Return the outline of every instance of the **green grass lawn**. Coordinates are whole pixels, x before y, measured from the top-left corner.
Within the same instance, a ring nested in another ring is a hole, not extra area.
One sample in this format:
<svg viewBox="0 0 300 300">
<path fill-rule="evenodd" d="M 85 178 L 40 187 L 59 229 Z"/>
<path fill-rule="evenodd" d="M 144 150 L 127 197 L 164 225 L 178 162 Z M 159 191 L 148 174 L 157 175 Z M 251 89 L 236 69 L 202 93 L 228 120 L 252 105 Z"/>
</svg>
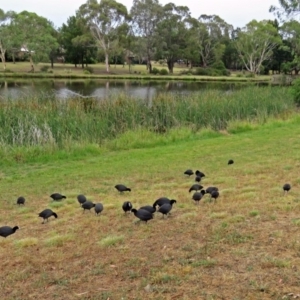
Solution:
<svg viewBox="0 0 300 300">
<path fill-rule="evenodd" d="M 133 65 L 130 74 L 129 71 L 128 66 L 123 67 L 123 65 L 111 65 L 110 74 L 106 73 L 105 65 L 101 63 L 89 65 L 93 70 L 93 74 L 85 74 L 80 64 L 76 67 L 72 64 L 54 63 L 54 69 L 50 72 L 41 72 L 41 67 L 48 66 L 50 71 L 51 65 L 46 63 L 40 63 L 35 66 L 35 74 L 28 73 L 31 69 L 29 62 L 18 62 L 15 64 L 9 61 L 6 65 L 7 70 L 12 71 L 4 73 L 0 71 L 0 75 L 8 77 L 26 77 L 43 78 L 47 77 L 52 78 L 108 78 L 133 79 L 137 78 L 146 79 L 155 79 L 174 80 L 179 79 L 183 80 L 216 81 L 241 81 L 239 82 L 250 81 L 268 82 L 271 80 L 271 76 L 261 75 L 254 78 L 244 76 L 241 72 L 234 72 L 229 76 L 221 76 L 217 77 L 188 75 L 181 75 L 181 71 L 187 71 L 188 67 L 175 65 L 173 74 L 164 76 L 149 74 L 146 68 L 146 65 Z M 162 69 L 167 69 L 167 66 L 153 62 L 153 68 Z M 242 77 L 236 77 L 239 73 Z"/>
<path fill-rule="evenodd" d="M 300 156 L 300 121 L 297 116 L 285 121 L 273 121 L 261 126 L 249 126 L 235 134 L 224 133 L 218 136 L 196 136 L 192 139 L 172 142 L 150 148 L 115 151 L 104 151 L 98 154 L 91 154 L 79 159 L 71 156 L 63 159 L 27 164 L 2 165 L 0 173 L 0 225 L 17 226 L 21 228 L 14 235 L 0 239 L 1 283 L 1 299 L 267 299 L 281 299 L 290 293 L 297 295 L 300 291 L 299 281 L 300 249 L 299 236 L 300 214 L 299 178 Z M 136 224 L 137 219 L 132 215 L 125 216 L 121 208 L 123 201 L 131 201 L 136 208 L 153 202 L 163 195 L 177 200 L 170 216 L 164 219 L 158 212 L 148 224 Z M 186 177 L 183 173 L 187 168 L 198 169 L 207 174 L 201 183 L 205 188 L 211 185 L 219 186 L 220 196 L 216 203 L 210 203 L 207 194 L 197 207 L 191 199 L 188 189 L 194 182 L 194 177 Z M 104 212 L 98 217 L 89 212 L 83 213 L 76 199 L 81 192 L 93 201 L 104 203 Z M 37 215 L 44 208 L 52 208 L 58 215 L 57 219 L 52 218 L 45 225 Z M 126 184 L 132 189 L 131 193 L 121 195 L 113 188 L 116 183 Z M 52 202 L 49 195 L 57 191 L 66 195 L 67 199 L 60 202 Z M 15 205 L 17 197 L 23 195 L 26 199 L 26 204 L 23 208 Z M 293 186 L 288 195 L 283 196 L 282 185 L 287 182 Z M 228 159 L 234 159 L 234 165 L 227 165 Z"/>
</svg>

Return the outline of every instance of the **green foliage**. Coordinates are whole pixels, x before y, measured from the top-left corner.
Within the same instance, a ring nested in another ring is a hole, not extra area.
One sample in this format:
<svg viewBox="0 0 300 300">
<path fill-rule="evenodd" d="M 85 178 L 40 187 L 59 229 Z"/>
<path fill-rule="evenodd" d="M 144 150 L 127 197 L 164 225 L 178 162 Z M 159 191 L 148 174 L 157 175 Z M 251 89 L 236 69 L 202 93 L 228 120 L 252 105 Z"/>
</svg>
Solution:
<svg viewBox="0 0 300 300">
<path fill-rule="evenodd" d="M 86 67 L 85 66 L 84 71 L 88 71 L 89 73 L 87 74 L 93 74 L 94 73 L 94 69 L 91 67 Z"/>
<path fill-rule="evenodd" d="M 213 64 L 212 67 L 203 68 L 199 67 L 192 71 L 194 75 L 205 76 L 230 76 L 230 71 L 229 71 L 224 67 L 224 69 L 218 69 L 213 67 Z M 218 65 L 216 66 L 220 68 L 222 65 Z M 223 65 L 224 66 L 224 65 L 222 62 Z"/>
<path fill-rule="evenodd" d="M 45 65 L 41 67 L 40 70 L 42 72 L 48 72 L 48 71 L 50 67 Z"/>
<path fill-rule="evenodd" d="M 292 87 L 290 88 L 290 92 L 293 97 L 294 101 L 297 105 L 300 105 L 300 78 L 297 79 L 292 82 Z"/>
<path fill-rule="evenodd" d="M 168 70 L 163 68 L 163 70 L 162 68 L 159 72 L 160 75 L 168 75 L 169 74 Z"/>
<path fill-rule="evenodd" d="M 159 74 L 160 72 L 160 70 L 155 67 L 153 68 L 151 73 L 155 75 Z"/>
<path fill-rule="evenodd" d="M 35 97 L 23 97 L 18 100 L 5 100 L 0 103 L 0 132 L 2 149 L 9 149 L 17 161 L 23 161 L 25 154 L 35 148 L 36 154 L 45 150 L 50 151 L 57 149 L 68 149 L 85 144 L 102 145 L 126 133 L 138 130 L 142 132 L 141 136 L 147 136 L 146 131 L 155 134 L 163 134 L 177 128 L 189 128 L 193 132 L 207 128 L 218 131 L 227 128 L 231 121 L 254 120 L 264 123 L 268 116 L 274 116 L 293 109 L 294 105 L 292 97 L 287 95 L 285 88 L 279 87 L 268 87 L 260 88 L 254 86 L 226 93 L 216 90 L 205 90 L 200 93 L 187 96 L 168 94 L 159 94 L 153 98 L 151 106 L 146 101 L 133 99 L 125 95 L 114 95 L 107 99 L 100 102 L 93 98 L 77 98 L 61 101 L 53 95 L 42 94 Z M 11 147 L 19 150 L 15 152 L 11 151 Z"/>
</svg>

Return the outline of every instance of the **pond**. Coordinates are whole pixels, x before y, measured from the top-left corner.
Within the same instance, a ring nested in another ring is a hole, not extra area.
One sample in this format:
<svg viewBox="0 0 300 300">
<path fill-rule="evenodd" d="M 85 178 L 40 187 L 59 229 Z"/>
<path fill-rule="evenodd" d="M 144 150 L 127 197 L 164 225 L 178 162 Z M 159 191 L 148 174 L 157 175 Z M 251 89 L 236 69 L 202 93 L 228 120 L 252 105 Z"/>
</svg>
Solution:
<svg viewBox="0 0 300 300">
<path fill-rule="evenodd" d="M 65 99 L 76 96 L 80 96 L 84 97 L 91 96 L 100 99 L 107 98 L 111 95 L 117 93 L 123 93 L 133 97 L 147 100 L 151 100 L 156 94 L 168 92 L 173 93 L 187 94 L 196 93 L 204 89 L 217 89 L 225 91 L 229 91 L 249 86 L 249 83 L 219 82 L 197 82 L 175 81 L 145 81 L 123 80 L 67 80 L 69 79 L 47 80 L 38 79 L 30 80 L 6 80 L 0 79 L 0 98 L 6 98 L 15 99 L 25 95 L 27 96 L 37 94 L 54 92 L 58 98 Z"/>
</svg>

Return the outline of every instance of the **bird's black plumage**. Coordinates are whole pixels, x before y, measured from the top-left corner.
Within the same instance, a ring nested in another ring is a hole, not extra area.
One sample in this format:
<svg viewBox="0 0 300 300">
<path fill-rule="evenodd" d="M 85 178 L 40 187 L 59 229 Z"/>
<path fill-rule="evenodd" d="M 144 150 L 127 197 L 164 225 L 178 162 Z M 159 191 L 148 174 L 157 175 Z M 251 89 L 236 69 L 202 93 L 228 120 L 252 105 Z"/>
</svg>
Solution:
<svg viewBox="0 0 300 300">
<path fill-rule="evenodd" d="M 131 192 L 131 189 L 122 184 L 119 184 L 115 185 L 115 188 L 121 193 L 127 191 Z"/>
<path fill-rule="evenodd" d="M 213 186 L 210 187 L 209 186 L 206 190 L 206 193 L 209 194 L 210 194 L 214 191 L 218 191 L 218 188 Z"/>
<path fill-rule="evenodd" d="M 122 208 L 125 213 L 130 212 L 133 207 L 131 202 L 129 201 L 125 201 L 122 206 Z"/>
<path fill-rule="evenodd" d="M 197 175 L 195 176 L 205 177 L 205 174 L 202 172 L 198 170 L 196 170 L 195 174 Z"/>
<path fill-rule="evenodd" d="M 50 209 L 46 209 L 44 210 L 40 213 L 39 212 L 39 217 L 43 218 L 43 223 L 44 223 L 46 219 L 48 223 L 48 218 L 52 216 L 54 216 L 56 218 L 58 217 L 57 214 Z"/>
<path fill-rule="evenodd" d="M 86 196 L 82 194 L 79 194 L 77 197 L 77 199 L 80 205 L 81 205 L 85 202 L 87 201 Z"/>
<path fill-rule="evenodd" d="M 171 200 L 170 203 L 166 203 L 161 206 L 160 207 L 158 210 L 158 212 L 162 213 L 163 215 L 164 216 L 169 214 L 172 208 L 172 206 L 175 202 L 176 204 L 176 200 Z"/>
<path fill-rule="evenodd" d="M 283 189 L 284 193 L 288 193 L 290 191 L 291 187 L 291 185 L 287 183 L 283 185 Z"/>
<path fill-rule="evenodd" d="M 202 198 L 204 196 L 205 192 L 204 190 L 199 191 L 201 192 L 197 192 L 193 194 L 192 198 L 195 202 L 199 204 L 199 202 Z"/>
<path fill-rule="evenodd" d="M 219 191 L 214 190 L 214 191 L 211 192 L 211 198 L 212 198 L 216 201 L 219 196 Z"/>
<path fill-rule="evenodd" d="M 194 173 L 191 169 L 187 169 L 184 173 L 186 175 L 190 176 L 194 174 Z"/>
<path fill-rule="evenodd" d="M 228 162 L 228 165 L 234 164 L 234 162 L 231 158 Z"/>
<path fill-rule="evenodd" d="M 95 208 L 95 204 L 90 201 L 87 200 L 87 201 L 82 204 L 83 212 L 85 212 L 85 210 L 91 210 L 94 206 Z"/>
<path fill-rule="evenodd" d="M 199 182 L 198 183 L 201 181 L 202 177 L 200 176 L 196 176 L 195 178 L 195 182 Z"/>
<path fill-rule="evenodd" d="M 22 196 L 21 196 L 17 198 L 17 204 L 20 205 L 25 205 L 25 201 L 26 201 L 24 197 Z"/>
<path fill-rule="evenodd" d="M 67 197 L 59 193 L 54 193 L 49 196 L 55 201 L 58 201 L 63 199 L 67 199 L 65 198 Z"/>
<path fill-rule="evenodd" d="M 153 219 L 153 215 L 149 211 L 142 209 L 137 210 L 133 208 L 131 211 L 135 214 L 134 215 L 142 221 L 146 221 L 144 222 L 148 223 L 146 222 L 150 220 Z"/>
<path fill-rule="evenodd" d="M 156 208 L 156 206 L 160 206 L 159 207 L 166 203 L 171 203 L 169 202 L 175 199 L 171 199 L 170 201 L 170 199 L 166 197 L 162 197 L 158 199 L 154 202 L 153 207 Z M 175 201 L 176 203 L 176 200 Z"/>
<path fill-rule="evenodd" d="M 18 226 L 12 227 L 14 228 L 7 226 L 2 226 L 4 227 L 0 227 L 0 236 L 4 237 L 5 238 L 10 235 L 15 233 L 19 228 Z"/>
<path fill-rule="evenodd" d="M 194 184 L 190 187 L 189 192 L 194 191 L 200 191 L 203 187 L 203 186 L 198 184 Z"/>
<path fill-rule="evenodd" d="M 104 208 L 102 203 L 99 203 L 95 204 L 95 208 L 94 206 L 95 212 L 97 215 L 102 212 Z"/>
<path fill-rule="evenodd" d="M 148 205 L 140 207 L 140 209 L 146 210 L 151 213 L 152 213 L 152 214 L 156 212 L 156 208 L 152 206 Z"/>
</svg>

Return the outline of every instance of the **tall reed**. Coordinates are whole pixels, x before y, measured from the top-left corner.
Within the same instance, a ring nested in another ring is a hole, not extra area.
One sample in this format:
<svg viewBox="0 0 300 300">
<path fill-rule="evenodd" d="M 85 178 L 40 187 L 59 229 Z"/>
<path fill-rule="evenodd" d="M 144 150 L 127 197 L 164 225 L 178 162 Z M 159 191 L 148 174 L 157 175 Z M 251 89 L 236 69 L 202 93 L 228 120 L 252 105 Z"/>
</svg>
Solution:
<svg viewBox="0 0 300 300">
<path fill-rule="evenodd" d="M 189 127 L 196 130 L 207 127 L 217 130 L 226 129 L 228 122 L 236 120 L 261 120 L 294 109 L 293 99 L 287 92 L 287 88 L 279 87 L 253 87 L 227 92 L 208 89 L 192 95 L 172 94 L 160 94 L 150 101 L 131 98 L 123 94 L 114 95 L 105 100 L 75 98 L 64 100 L 60 100 L 53 95 L 43 94 L 36 96 L 24 96 L 17 100 L 5 99 L 0 102 L 0 145 L 5 146 L 47 146 L 51 145 L 62 149 L 68 144 L 76 143 L 83 144 L 93 143 L 100 144 L 117 136 L 129 130 L 143 129 L 163 133 L 175 127 Z"/>
</svg>

